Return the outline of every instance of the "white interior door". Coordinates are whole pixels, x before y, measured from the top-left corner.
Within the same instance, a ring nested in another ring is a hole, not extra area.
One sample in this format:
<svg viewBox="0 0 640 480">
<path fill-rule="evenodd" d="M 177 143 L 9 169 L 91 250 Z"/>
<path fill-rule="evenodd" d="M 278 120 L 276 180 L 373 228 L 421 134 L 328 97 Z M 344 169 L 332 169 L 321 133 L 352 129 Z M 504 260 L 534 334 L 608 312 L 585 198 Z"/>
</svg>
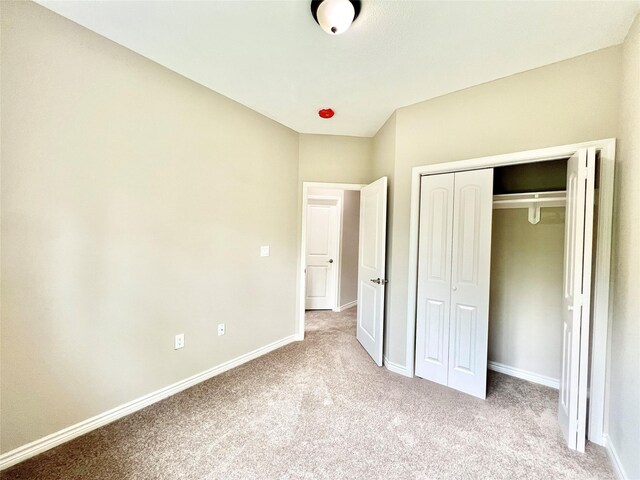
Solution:
<svg viewBox="0 0 640 480">
<path fill-rule="evenodd" d="M 338 246 L 338 230 L 337 200 L 319 200 L 309 199 L 307 209 L 306 258 L 306 296 L 305 305 L 306 309 L 333 309 L 336 305 L 336 270 L 337 266 L 336 257 Z"/>
<path fill-rule="evenodd" d="M 561 379 L 559 389 L 559 400 L 558 419 L 569 448 L 584 452 L 586 432 L 587 375 L 588 371 L 591 283 L 591 270 L 593 235 L 593 214 L 595 179 L 595 148 L 579 150 L 568 160 L 567 177 L 563 294 L 563 345 Z"/>
<path fill-rule="evenodd" d="M 383 177 L 361 189 L 360 208 L 359 245 L 357 309 L 357 339 L 373 359 L 378 366 L 382 366 L 383 350 L 385 279 L 386 222 L 387 202 L 387 177 Z"/>
<path fill-rule="evenodd" d="M 454 173 L 423 176 L 421 180 L 419 236 L 418 284 L 417 297 L 416 353 L 415 372 L 418 376 L 447 386 L 448 380 L 449 322 L 451 295 L 451 260 L 453 227 Z"/>
<path fill-rule="evenodd" d="M 448 386 L 483 399 L 486 397 L 486 380 L 488 348 L 488 324 L 493 191 L 493 168 L 455 173 L 451 287 L 451 301 L 449 347 L 449 361 Z"/>
</svg>

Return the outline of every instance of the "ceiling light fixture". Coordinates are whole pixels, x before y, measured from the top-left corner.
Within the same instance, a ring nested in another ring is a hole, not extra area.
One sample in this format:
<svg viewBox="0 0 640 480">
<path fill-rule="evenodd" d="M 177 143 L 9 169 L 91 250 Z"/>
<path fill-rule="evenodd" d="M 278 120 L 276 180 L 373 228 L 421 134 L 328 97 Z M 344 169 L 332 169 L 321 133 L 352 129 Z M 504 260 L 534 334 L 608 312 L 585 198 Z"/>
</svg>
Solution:
<svg viewBox="0 0 640 480">
<path fill-rule="evenodd" d="M 347 30 L 358 16 L 361 8 L 361 4 L 360 0 L 311 0 L 311 13 L 316 21 L 326 33 L 333 35 L 341 34 Z"/>
</svg>

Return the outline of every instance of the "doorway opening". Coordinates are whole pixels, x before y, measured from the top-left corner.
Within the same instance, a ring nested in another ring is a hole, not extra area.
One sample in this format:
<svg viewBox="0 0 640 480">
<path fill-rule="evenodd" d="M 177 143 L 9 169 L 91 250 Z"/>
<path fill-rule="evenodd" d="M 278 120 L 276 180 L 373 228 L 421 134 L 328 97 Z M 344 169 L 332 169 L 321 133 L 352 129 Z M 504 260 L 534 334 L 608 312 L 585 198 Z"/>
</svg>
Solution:
<svg viewBox="0 0 640 480">
<path fill-rule="evenodd" d="M 305 332 L 305 316 L 307 312 L 331 311 L 341 313 L 353 308 L 356 315 L 356 338 L 379 367 L 383 364 L 384 303 L 386 284 L 386 245 L 387 177 L 383 177 L 368 185 L 357 184 L 303 183 L 299 275 L 298 279 L 299 307 L 297 338 L 303 341 Z"/>
<path fill-rule="evenodd" d="M 359 190 L 334 189 L 323 187 L 310 187 L 307 192 L 305 258 L 305 311 L 328 310 L 341 312 L 357 305 L 357 273 L 360 196 Z"/>
<path fill-rule="evenodd" d="M 359 228 L 360 191 L 365 184 L 351 184 L 304 182 L 302 189 L 301 224 L 301 235 L 298 286 L 298 316 L 297 335 L 300 340 L 304 339 L 307 328 L 314 329 L 323 329 L 330 324 L 331 319 L 352 308 L 357 310 L 357 272 Z M 353 245 L 353 229 L 351 224 L 345 229 L 345 222 L 354 222 L 352 209 L 356 205 L 358 214 L 356 220 L 355 251 Z M 356 285 L 352 285 L 352 258 L 355 252 L 356 267 L 355 280 Z M 345 274 L 341 275 L 343 269 Z"/>
</svg>

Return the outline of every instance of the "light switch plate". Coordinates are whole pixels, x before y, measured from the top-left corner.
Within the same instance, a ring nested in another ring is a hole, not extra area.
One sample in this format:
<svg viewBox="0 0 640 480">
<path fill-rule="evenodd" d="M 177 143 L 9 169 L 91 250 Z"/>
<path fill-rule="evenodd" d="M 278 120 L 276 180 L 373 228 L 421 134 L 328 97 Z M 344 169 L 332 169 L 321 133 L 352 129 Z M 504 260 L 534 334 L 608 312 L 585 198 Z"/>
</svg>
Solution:
<svg viewBox="0 0 640 480">
<path fill-rule="evenodd" d="M 261 246 L 260 249 L 260 254 L 262 257 L 266 257 L 270 256 L 270 247 L 268 246 Z"/>
<path fill-rule="evenodd" d="M 218 336 L 221 336 L 225 334 L 225 324 L 223 323 L 219 324 L 218 325 Z"/>
</svg>

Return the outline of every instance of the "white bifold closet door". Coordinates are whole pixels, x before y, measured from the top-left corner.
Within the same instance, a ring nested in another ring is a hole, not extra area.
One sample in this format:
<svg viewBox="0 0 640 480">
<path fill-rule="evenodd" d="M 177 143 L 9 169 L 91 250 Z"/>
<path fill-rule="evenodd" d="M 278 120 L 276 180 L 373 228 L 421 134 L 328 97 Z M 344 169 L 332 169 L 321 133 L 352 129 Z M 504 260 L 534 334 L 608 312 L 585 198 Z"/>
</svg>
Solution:
<svg viewBox="0 0 640 480">
<path fill-rule="evenodd" d="M 585 448 L 587 397 L 587 380 L 589 356 L 590 303 L 591 291 L 591 272 L 593 241 L 594 201 L 596 152 L 592 148 L 580 150 L 569 159 L 567 169 L 563 298 L 562 366 L 559 393 L 558 419 L 569 448 L 584 452 Z"/>
<path fill-rule="evenodd" d="M 421 182 L 420 227 L 418 274 L 416 348 L 416 375 L 481 398 L 486 398 L 487 350 L 493 184 L 493 169 L 480 170 L 423 176 Z"/>
</svg>

